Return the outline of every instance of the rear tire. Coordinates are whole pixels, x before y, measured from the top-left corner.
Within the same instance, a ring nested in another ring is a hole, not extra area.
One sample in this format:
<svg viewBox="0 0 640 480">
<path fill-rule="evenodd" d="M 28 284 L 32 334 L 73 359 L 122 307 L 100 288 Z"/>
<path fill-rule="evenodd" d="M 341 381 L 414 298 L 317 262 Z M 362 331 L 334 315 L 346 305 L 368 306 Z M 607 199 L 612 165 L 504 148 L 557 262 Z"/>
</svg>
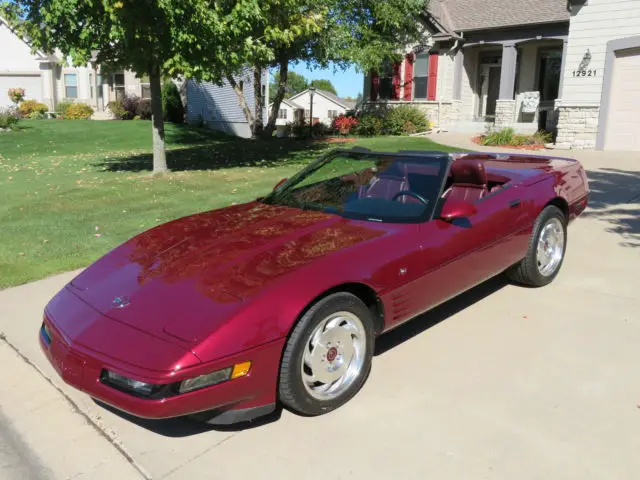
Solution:
<svg viewBox="0 0 640 480">
<path fill-rule="evenodd" d="M 536 221 L 525 258 L 505 272 L 508 278 L 513 282 L 534 287 L 544 286 L 552 282 L 559 273 L 565 256 L 567 241 L 567 222 L 564 213 L 557 207 L 550 205 L 543 209 Z"/>
<path fill-rule="evenodd" d="M 374 346 L 374 328 L 371 312 L 359 298 L 349 293 L 341 292 L 327 296 L 310 307 L 295 326 L 286 344 L 281 364 L 279 383 L 279 399 L 286 407 L 302 415 L 315 416 L 327 413 L 338 408 L 348 402 L 363 386 L 370 372 Z"/>
</svg>

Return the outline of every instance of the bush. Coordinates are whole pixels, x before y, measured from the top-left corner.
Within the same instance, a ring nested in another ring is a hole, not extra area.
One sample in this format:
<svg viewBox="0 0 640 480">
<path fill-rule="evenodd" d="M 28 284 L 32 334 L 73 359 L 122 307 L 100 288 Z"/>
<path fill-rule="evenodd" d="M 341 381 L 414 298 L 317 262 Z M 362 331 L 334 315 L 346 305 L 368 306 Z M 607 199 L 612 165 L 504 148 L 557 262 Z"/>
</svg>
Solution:
<svg viewBox="0 0 640 480">
<path fill-rule="evenodd" d="M 536 145 L 543 145 L 550 142 L 552 139 L 552 134 L 541 130 L 532 135 L 526 135 L 516 134 L 513 128 L 506 128 L 499 130 L 493 130 L 493 128 L 489 127 L 485 135 L 481 137 L 480 144 L 488 146 L 513 146 Z"/>
<path fill-rule="evenodd" d="M 333 119 L 332 125 L 332 129 L 342 134 L 349 134 L 353 128 L 357 127 L 358 123 L 358 120 L 351 116 L 341 115 Z"/>
<path fill-rule="evenodd" d="M 136 116 L 143 120 L 150 120 L 152 117 L 151 101 L 148 99 L 140 99 L 140 100 L 137 106 L 136 112 Z"/>
<path fill-rule="evenodd" d="M 24 100 L 25 94 L 25 90 L 22 88 L 10 88 L 8 91 L 8 96 L 12 103 L 17 104 L 18 104 Z"/>
<path fill-rule="evenodd" d="M 392 135 L 404 135 L 426 131 L 429 127 L 429 123 L 424 113 L 416 107 L 411 105 L 401 105 L 391 109 L 384 115 L 383 122 L 383 129 L 385 133 Z"/>
<path fill-rule="evenodd" d="M 119 120 L 125 120 L 128 114 L 128 113 L 122 106 L 121 101 L 112 101 L 107 104 L 107 108 L 111 111 L 115 118 Z"/>
<path fill-rule="evenodd" d="M 291 129 L 291 133 L 292 133 L 294 137 L 301 138 L 303 138 L 308 137 L 309 133 L 309 129 L 308 125 L 304 122 L 297 122 L 292 125 Z"/>
<path fill-rule="evenodd" d="M 80 119 L 84 120 L 88 119 L 92 116 L 93 112 L 93 108 L 86 104 L 82 103 L 75 103 L 68 108 L 65 116 L 63 117 L 66 119 Z"/>
<path fill-rule="evenodd" d="M 28 118 L 31 120 L 40 120 L 45 119 L 45 114 L 39 111 L 34 111 L 30 113 L 27 118 Z"/>
<path fill-rule="evenodd" d="M 139 96 L 133 95 L 125 95 L 121 100 L 121 105 L 126 114 L 124 119 L 133 119 L 137 114 L 138 107 L 140 100 Z"/>
<path fill-rule="evenodd" d="M 48 110 L 48 106 L 35 100 L 26 100 L 21 103 L 18 108 L 18 112 L 21 117 L 26 118 L 30 116 L 34 112 L 38 112 L 44 115 Z"/>
<path fill-rule="evenodd" d="M 60 116 L 65 117 L 69 108 L 75 104 L 71 101 L 67 100 L 62 100 L 64 101 L 59 102 L 56 108 L 56 111 Z"/>
<path fill-rule="evenodd" d="M 312 135 L 322 137 L 326 135 L 331 132 L 330 128 L 325 125 L 324 123 L 320 122 L 316 123 L 312 126 Z"/>
<path fill-rule="evenodd" d="M 0 128 L 5 129 L 11 129 L 16 125 L 17 125 L 19 121 L 19 117 L 15 109 L 16 108 L 0 108 Z"/>
<path fill-rule="evenodd" d="M 162 86 L 162 102 L 165 120 L 174 123 L 184 123 L 184 107 L 181 99 L 179 90 L 175 83 L 171 80 L 166 80 Z"/>
<path fill-rule="evenodd" d="M 381 115 L 373 113 L 369 113 L 361 116 L 358 120 L 358 124 L 355 129 L 356 135 L 367 136 L 376 136 L 382 133 L 383 122 L 383 118 Z"/>
</svg>

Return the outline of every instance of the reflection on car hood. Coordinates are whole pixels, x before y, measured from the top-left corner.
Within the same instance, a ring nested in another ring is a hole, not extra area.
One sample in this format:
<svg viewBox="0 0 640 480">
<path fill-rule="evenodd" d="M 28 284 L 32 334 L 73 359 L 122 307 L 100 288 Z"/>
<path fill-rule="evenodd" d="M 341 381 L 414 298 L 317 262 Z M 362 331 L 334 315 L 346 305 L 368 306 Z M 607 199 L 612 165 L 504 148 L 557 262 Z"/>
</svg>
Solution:
<svg viewBox="0 0 640 480">
<path fill-rule="evenodd" d="M 367 225 L 320 212 L 303 210 L 254 202 L 182 218 L 154 228 L 135 237 L 101 258 L 73 280 L 71 286 L 78 295 L 95 308 L 114 319 L 153 334 L 168 334 L 187 342 L 197 342 L 240 309 L 245 301 L 281 277 L 322 257 L 385 234 L 384 226 L 377 224 Z"/>
</svg>

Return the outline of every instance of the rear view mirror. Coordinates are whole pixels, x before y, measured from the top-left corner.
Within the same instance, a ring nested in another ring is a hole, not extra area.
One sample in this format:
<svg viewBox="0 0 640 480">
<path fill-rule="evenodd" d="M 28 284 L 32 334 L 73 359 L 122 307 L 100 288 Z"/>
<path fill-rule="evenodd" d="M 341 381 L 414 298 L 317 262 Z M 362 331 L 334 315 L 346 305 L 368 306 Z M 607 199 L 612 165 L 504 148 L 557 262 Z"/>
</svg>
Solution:
<svg viewBox="0 0 640 480">
<path fill-rule="evenodd" d="M 477 210 L 474 204 L 468 201 L 462 200 L 455 200 L 451 199 L 446 201 L 440 214 L 440 218 L 445 221 L 450 222 L 456 219 L 470 217 L 477 213 Z"/>
</svg>

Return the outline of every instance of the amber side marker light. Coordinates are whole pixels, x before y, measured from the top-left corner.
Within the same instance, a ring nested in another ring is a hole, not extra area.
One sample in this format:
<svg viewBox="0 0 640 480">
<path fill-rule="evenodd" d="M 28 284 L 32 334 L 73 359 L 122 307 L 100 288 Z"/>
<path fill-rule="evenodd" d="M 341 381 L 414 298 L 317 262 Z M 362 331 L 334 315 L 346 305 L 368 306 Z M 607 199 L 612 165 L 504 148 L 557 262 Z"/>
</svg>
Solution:
<svg viewBox="0 0 640 480">
<path fill-rule="evenodd" d="M 234 365 L 233 370 L 231 375 L 231 379 L 235 379 L 240 377 L 245 376 L 249 373 L 251 367 L 251 363 L 252 362 L 249 361 L 245 362 Z"/>
</svg>

